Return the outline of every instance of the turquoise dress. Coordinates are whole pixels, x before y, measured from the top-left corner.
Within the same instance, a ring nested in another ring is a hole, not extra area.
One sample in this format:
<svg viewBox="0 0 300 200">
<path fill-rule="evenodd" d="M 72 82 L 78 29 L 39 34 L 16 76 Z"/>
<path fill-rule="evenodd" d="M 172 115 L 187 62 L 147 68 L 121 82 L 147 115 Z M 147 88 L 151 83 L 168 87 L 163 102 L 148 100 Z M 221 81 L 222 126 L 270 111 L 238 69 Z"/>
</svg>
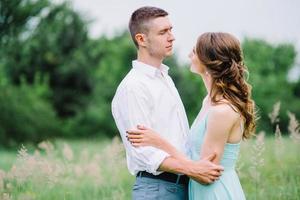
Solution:
<svg viewBox="0 0 300 200">
<path fill-rule="evenodd" d="M 235 170 L 235 167 L 239 152 L 240 148 L 240 143 L 235 144 L 227 143 L 224 149 L 224 153 L 220 163 L 224 167 L 224 171 L 220 179 L 209 185 L 203 185 L 191 179 L 189 183 L 189 200 L 244 200 L 245 198 L 239 179 Z M 197 117 L 191 129 L 191 132 L 189 138 L 190 154 L 190 158 L 195 161 L 200 159 L 201 148 L 204 138 L 206 132 L 206 128 L 209 111 L 204 116 L 202 120 L 197 121 Z"/>
</svg>

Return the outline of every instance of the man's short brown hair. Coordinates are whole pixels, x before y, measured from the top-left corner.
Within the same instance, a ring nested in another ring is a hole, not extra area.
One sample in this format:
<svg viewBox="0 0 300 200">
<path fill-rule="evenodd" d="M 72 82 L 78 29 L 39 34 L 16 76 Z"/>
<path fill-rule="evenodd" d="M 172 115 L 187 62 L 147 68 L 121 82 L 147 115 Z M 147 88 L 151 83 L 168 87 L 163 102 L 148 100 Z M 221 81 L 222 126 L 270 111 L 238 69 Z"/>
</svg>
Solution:
<svg viewBox="0 0 300 200">
<path fill-rule="evenodd" d="M 149 22 L 149 20 L 154 19 L 159 17 L 163 17 L 168 15 L 168 13 L 164 10 L 160 8 L 145 6 L 147 7 L 142 7 L 134 11 L 131 16 L 129 23 L 129 28 L 131 36 L 137 48 L 138 46 L 138 44 L 135 38 L 135 35 L 139 33 L 147 33 L 148 31 L 147 22 Z"/>
</svg>

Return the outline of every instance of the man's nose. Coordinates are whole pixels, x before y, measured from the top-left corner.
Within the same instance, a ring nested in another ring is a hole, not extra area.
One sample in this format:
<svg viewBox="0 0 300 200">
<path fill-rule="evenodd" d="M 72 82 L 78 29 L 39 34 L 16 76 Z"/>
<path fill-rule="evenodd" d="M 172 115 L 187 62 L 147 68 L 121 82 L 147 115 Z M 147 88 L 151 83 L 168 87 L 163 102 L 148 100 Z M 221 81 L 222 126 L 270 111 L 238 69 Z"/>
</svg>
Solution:
<svg viewBox="0 0 300 200">
<path fill-rule="evenodd" d="M 169 36 L 168 40 L 173 42 L 175 39 L 174 35 L 173 35 L 171 31 L 169 34 Z"/>
</svg>

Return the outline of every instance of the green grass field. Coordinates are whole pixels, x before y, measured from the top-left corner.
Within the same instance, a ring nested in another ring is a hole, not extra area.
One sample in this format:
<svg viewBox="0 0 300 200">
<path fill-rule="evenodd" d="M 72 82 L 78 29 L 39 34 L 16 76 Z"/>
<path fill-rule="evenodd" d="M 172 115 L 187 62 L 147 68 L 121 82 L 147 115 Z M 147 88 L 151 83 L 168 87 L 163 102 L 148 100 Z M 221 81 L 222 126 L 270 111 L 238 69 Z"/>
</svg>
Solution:
<svg viewBox="0 0 300 200">
<path fill-rule="evenodd" d="M 41 143 L 38 148 L 26 145 L 18 150 L 0 150 L 0 199 L 24 199 L 49 200 L 60 199 L 64 200 L 101 199 L 131 199 L 131 188 L 135 178 L 129 174 L 126 167 L 125 154 L 122 145 L 118 139 L 111 140 L 93 140 L 57 140 L 50 143 Z M 260 139 L 252 140 L 242 143 L 240 158 L 237 166 L 237 170 L 244 190 L 248 199 L 289 200 L 300 200 L 300 143 L 288 138 L 277 140 L 273 138 Z"/>
</svg>

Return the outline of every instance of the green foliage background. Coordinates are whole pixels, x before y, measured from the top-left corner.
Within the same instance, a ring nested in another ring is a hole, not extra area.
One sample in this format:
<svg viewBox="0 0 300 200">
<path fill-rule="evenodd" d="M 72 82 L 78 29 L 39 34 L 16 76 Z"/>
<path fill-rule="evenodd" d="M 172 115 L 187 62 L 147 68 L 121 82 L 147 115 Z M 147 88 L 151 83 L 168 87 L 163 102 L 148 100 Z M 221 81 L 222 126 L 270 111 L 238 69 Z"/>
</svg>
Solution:
<svg viewBox="0 0 300 200">
<path fill-rule="evenodd" d="M 110 110 L 110 104 L 115 91 L 119 83 L 131 67 L 131 61 L 136 58 L 136 50 L 126 29 L 112 38 L 108 38 L 104 35 L 97 38 L 91 38 L 88 31 L 89 21 L 79 13 L 74 10 L 69 2 L 55 4 L 47 0 L 0 0 L 0 89 L 0 141 L 3 145 L 8 146 L 25 141 L 37 142 L 50 137 L 82 137 L 105 136 L 112 137 L 118 134 Z M 282 132 L 287 133 L 288 118 L 286 114 L 288 110 L 300 117 L 300 79 L 296 82 L 289 82 L 287 75 L 289 71 L 295 64 L 296 52 L 294 44 L 272 44 L 259 39 L 246 38 L 242 43 L 245 60 L 250 72 L 249 81 L 253 87 L 253 97 L 259 109 L 260 119 L 258 129 L 270 132 L 275 130 L 269 123 L 268 115 L 276 101 L 281 101 L 280 125 Z M 189 71 L 188 65 L 179 63 L 175 55 L 164 62 L 171 67 L 170 72 L 178 89 L 186 108 L 190 124 L 200 109 L 202 99 L 206 93 L 200 78 Z"/>
</svg>

